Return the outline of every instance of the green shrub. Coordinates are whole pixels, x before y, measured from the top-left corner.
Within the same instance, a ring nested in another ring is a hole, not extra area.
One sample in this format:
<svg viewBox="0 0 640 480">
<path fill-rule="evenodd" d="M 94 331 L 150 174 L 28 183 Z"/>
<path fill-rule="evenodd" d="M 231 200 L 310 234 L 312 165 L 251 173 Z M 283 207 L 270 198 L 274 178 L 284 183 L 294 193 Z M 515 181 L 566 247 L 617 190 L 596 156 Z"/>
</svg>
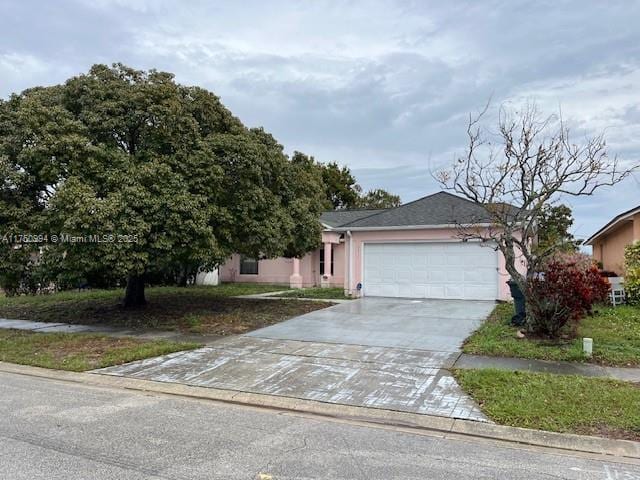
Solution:
<svg viewBox="0 0 640 480">
<path fill-rule="evenodd" d="M 635 243 L 628 245 L 625 249 L 625 271 L 624 286 L 628 303 L 635 304 L 640 303 L 640 241 L 636 241 Z"/>
<path fill-rule="evenodd" d="M 528 280 L 526 296 L 527 302 L 527 326 L 530 331 L 537 334 L 557 338 L 564 331 L 566 326 L 573 325 L 574 330 L 578 323 L 586 314 L 590 313 L 594 304 L 606 301 L 610 290 L 610 285 L 607 279 L 600 275 L 597 267 L 589 257 L 581 253 L 561 254 L 551 257 L 534 277 Z"/>
</svg>

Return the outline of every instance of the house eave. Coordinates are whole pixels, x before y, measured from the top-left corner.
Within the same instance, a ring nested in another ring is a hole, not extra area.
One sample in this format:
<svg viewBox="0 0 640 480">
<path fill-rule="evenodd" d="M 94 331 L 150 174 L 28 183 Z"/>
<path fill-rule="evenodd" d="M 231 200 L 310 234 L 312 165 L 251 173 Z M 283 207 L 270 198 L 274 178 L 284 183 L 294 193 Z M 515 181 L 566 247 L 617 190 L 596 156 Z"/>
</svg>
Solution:
<svg viewBox="0 0 640 480">
<path fill-rule="evenodd" d="M 584 242 L 585 245 L 593 246 L 593 243 L 600 237 L 604 235 L 612 230 L 618 226 L 622 222 L 628 220 L 636 214 L 640 212 L 640 206 L 619 215 L 613 219 Z"/>
</svg>

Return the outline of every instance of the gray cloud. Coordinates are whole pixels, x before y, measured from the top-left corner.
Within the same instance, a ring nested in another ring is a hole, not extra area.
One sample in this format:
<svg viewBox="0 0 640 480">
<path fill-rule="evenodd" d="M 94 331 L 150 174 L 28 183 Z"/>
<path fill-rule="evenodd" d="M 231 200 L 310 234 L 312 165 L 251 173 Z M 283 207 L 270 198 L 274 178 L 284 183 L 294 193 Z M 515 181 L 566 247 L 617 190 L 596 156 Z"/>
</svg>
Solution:
<svg viewBox="0 0 640 480">
<path fill-rule="evenodd" d="M 290 150 L 303 150 L 321 160 L 335 160 L 352 168 L 365 188 L 383 187 L 399 193 L 405 202 L 438 189 L 429 172 L 452 160 L 465 146 L 465 124 L 468 113 L 480 109 L 490 96 L 495 105 L 533 98 L 550 114 L 562 106 L 563 115 L 579 135 L 605 130 L 612 149 L 625 159 L 638 161 L 640 152 L 640 100 L 637 87 L 640 82 L 640 3 L 621 1 L 598 2 L 570 1 L 462 1 L 458 2 L 373 0 L 365 2 L 330 1 L 306 2 L 221 2 L 161 0 L 28 0 L 20 2 L 0 1 L 0 17 L 5 19 L 0 47 L 0 97 L 34 85 L 58 83 L 96 63 L 123 62 L 139 68 L 156 68 L 175 72 L 180 82 L 201 85 L 216 92 L 230 109 L 250 126 L 263 125 Z M 617 212 L 637 204 L 639 184 L 634 177 L 618 187 L 575 202 L 576 232 L 585 237 Z"/>
</svg>

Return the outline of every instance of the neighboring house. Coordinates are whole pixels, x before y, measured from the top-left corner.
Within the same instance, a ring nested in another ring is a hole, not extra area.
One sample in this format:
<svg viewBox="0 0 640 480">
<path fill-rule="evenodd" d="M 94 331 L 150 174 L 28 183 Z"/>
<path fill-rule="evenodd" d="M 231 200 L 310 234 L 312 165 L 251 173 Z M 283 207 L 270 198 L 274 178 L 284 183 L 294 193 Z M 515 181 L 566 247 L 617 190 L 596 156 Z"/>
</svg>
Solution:
<svg viewBox="0 0 640 480">
<path fill-rule="evenodd" d="M 620 275 L 624 275 L 624 250 L 626 246 L 640 240 L 640 206 L 639 206 L 618 215 L 585 241 L 585 245 L 591 245 L 594 259 L 602 264 L 604 270 L 616 272 Z"/>
<path fill-rule="evenodd" d="M 490 245 L 475 241 L 463 241 L 460 236 L 459 225 L 470 225 L 481 230 L 490 227 L 488 215 L 483 208 L 467 200 L 445 192 L 439 192 L 395 208 L 380 210 L 339 210 L 324 213 L 321 218 L 324 228 L 321 248 L 300 259 L 281 258 L 256 261 L 236 254 L 220 268 L 220 279 L 226 281 L 286 284 L 292 287 L 329 286 L 343 287 L 347 293 L 355 295 L 397 297 L 494 300 L 511 298 L 505 282 L 509 279 L 503 256 Z"/>
</svg>

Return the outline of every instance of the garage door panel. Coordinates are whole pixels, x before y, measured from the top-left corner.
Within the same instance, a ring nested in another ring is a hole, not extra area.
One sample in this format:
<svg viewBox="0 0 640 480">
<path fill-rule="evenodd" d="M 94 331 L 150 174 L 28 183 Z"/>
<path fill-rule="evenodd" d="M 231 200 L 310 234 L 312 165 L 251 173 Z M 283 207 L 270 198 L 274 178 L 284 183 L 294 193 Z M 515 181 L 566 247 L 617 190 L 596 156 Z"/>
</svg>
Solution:
<svg viewBox="0 0 640 480">
<path fill-rule="evenodd" d="M 368 272 L 369 274 L 369 281 L 371 284 L 375 283 L 379 283 L 383 282 L 383 280 L 382 269 L 377 269 L 373 270 L 373 269 Z"/>
<path fill-rule="evenodd" d="M 414 270 L 412 265 L 410 263 L 406 264 L 397 264 L 397 266 L 402 268 L 394 268 L 396 275 L 396 279 L 401 281 L 403 280 L 409 282 L 411 281 L 411 275 Z"/>
<path fill-rule="evenodd" d="M 466 269 L 464 272 L 464 283 L 478 283 L 482 284 L 485 279 L 495 273 L 495 269 L 480 268 L 476 269 Z"/>
<path fill-rule="evenodd" d="M 463 270 L 451 269 L 446 271 L 443 280 L 449 283 L 458 283 L 463 284 L 465 279 L 465 273 Z M 461 267 L 456 267 L 459 268 Z"/>
<path fill-rule="evenodd" d="M 413 298 L 427 298 L 429 294 L 429 289 L 428 285 L 420 284 L 413 286 L 414 293 L 418 296 L 414 297 L 410 297 Z"/>
<path fill-rule="evenodd" d="M 433 253 L 433 252 L 428 254 L 429 256 L 429 265 L 435 267 L 445 267 L 449 264 L 447 264 L 447 259 L 445 254 Z"/>
<path fill-rule="evenodd" d="M 405 254 L 397 255 L 395 256 L 395 260 L 396 261 L 392 262 L 399 265 L 408 266 L 412 265 L 412 255 L 408 253 L 403 253 Z"/>
<path fill-rule="evenodd" d="M 469 298 L 472 299 L 483 299 L 496 297 L 495 296 L 494 290 L 486 287 L 480 286 L 467 286 L 464 290 L 464 294 L 463 299 Z"/>
<path fill-rule="evenodd" d="M 461 299 L 465 298 L 465 289 L 464 285 L 459 285 L 454 284 L 450 285 L 445 285 L 445 294 L 446 298 L 457 299 Z"/>
<path fill-rule="evenodd" d="M 420 254 L 416 254 L 412 256 L 412 263 L 417 266 L 421 266 L 425 268 L 428 266 L 428 261 L 429 257 L 422 252 Z"/>
<path fill-rule="evenodd" d="M 492 299 L 497 298 L 497 254 L 493 249 L 484 247 L 476 243 L 446 243 L 404 243 L 366 244 L 364 250 L 364 276 L 363 280 L 364 294 L 370 296 L 411 297 L 417 298 Z"/>
<path fill-rule="evenodd" d="M 431 285 L 429 288 L 429 293 L 428 298 L 447 298 L 446 295 L 446 286 L 444 285 Z"/>
<path fill-rule="evenodd" d="M 367 286 L 368 295 L 373 296 L 384 296 L 381 288 L 380 285 L 376 284 L 371 284 Z"/>
<path fill-rule="evenodd" d="M 440 282 L 447 277 L 446 276 L 448 269 L 445 267 L 432 267 L 428 273 L 429 274 L 426 278 L 429 283 L 435 283 Z"/>
<path fill-rule="evenodd" d="M 464 255 L 459 252 L 452 252 L 449 254 L 443 254 L 446 261 L 447 266 L 454 267 L 467 265 L 469 261 L 468 255 Z"/>
<path fill-rule="evenodd" d="M 430 273 L 425 265 L 420 267 L 411 269 L 411 283 L 418 284 L 425 283 L 425 279 L 428 279 Z"/>
</svg>

